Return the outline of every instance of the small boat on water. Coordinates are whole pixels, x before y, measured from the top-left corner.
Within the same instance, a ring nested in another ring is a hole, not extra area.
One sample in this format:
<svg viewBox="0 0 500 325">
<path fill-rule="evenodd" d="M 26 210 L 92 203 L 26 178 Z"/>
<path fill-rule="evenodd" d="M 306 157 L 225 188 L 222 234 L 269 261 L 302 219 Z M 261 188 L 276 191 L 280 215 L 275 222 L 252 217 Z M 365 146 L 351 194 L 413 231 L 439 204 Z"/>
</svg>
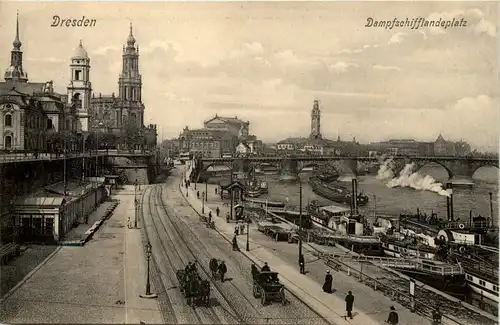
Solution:
<svg viewBox="0 0 500 325">
<path fill-rule="evenodd" d="M 259 196 L 262 194 L 260 185 L 258 184 L 254 181 L 250 181 L 247 186 L 245 192 L 247 196 L 254 198 Z"/>
<path fill-rule="evenodd" d="M 333 169 L 329 169 L 329 170 L 322 171 L 316 174 L 315 176 L 320 180 L 324 182 L 331 182 L 336 180 L 340 176 L 338 172 L 339 171 L 337 171 Z"/>
<path fill-rule="evenodd" d="M 320 180 L 319 178 L 313 177 L 309 181 L 312 188 L 313 192 L 323 197 L 335 202 L 350 205 L 352 200 L 352 192 L 345 187 L 337 184 L 329 184 Z M 366 205 L 368 202 L 368 197 L 362 193 L 356 194 L 357 205 Z"/>
</svg>

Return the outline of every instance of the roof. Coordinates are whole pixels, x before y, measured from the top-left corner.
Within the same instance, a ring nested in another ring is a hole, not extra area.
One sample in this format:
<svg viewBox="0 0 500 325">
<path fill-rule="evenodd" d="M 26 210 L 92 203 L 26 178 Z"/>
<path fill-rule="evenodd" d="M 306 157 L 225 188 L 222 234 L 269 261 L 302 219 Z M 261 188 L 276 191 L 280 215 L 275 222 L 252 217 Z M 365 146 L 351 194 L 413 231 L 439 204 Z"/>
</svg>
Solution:
<svg viewBox="0 0 500 325">
<path fill-rule="evenodd" d="M 35 206 L 56 207 L 61 206 L 64 202 L 65 199 L 62 197 L 28 197 L 26 198 L 20 199 L 15 202 L 16 207 L 17 206 Z"/>
<path fill-rule="evenodd" d="M 20 94 L 32 95 L 36 92 L 42 92 L 45 85 L 45 83 L 34 83 L 28 82 L 28 83 L 12 81 L 5 82 L 0 82 L 0 95 L 6 94 L 12 91 L 14 91 Z"/>
<path fill-rule="evenodd" d="M 80 58 L 84 59 L 88 59 L 88 55 L 86 50 L 83 47 L 81 41 L 79 45 L 75 50 L 74 55 L 73 54 L 72 59 L 76 59 Z"/>
<path fill-rule="evenodd" d="M 233 183 L 232 184 L 224 185 L 226 186 L 222 185 L 221 184 L 222 189 L 229 189 L 236 186 L 242 188 L 244 188 L 244 186 L 241 182 L 237 181 L 233 181 Z"/>
<path fill-rule="evenodd" d="M 339 213 L 343 213 L 350 212 L 350 209 L 334 205 L 329 205 L 331 206 L 320 207 L 319 210 L 324 211 L 326 211 L 335 214 Z"/>
<path fill-rule="evenodd" d="M 245 124 L 249 123 L 239 119 L 238 118 L 237 116 L 233 117 L 226 117 L 218 116 L 216 113 L 215 117 L 212 118 L 204 122 L 204 123 L 208 123 L 216 121 L 217 123 L 217 120 L 223 123 L 238 124 Z"/>
</svg>

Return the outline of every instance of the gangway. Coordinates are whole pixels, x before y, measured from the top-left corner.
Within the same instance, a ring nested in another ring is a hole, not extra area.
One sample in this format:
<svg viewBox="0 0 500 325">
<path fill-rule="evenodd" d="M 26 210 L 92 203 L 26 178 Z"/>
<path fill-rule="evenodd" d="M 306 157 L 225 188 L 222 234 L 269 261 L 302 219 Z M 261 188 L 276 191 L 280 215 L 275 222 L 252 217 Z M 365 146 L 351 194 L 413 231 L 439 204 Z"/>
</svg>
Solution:
<svg viewBox="0 0 500 325">
<path fill-rule="evenodd" d="M 404 258 L 385 257 L 373 256 L 343 254 L 327 253 L 318 252 L 316 255 L 321 259 L 326 259 L 324 260 L 335 262 L 335 260 L 343 262 L 347 261 L 356 262 L 367 262 L 393 268 L 406 269 L 411 269 L 423 272 L 435 274 L 448 275 L 463 274 L 463 268 L 459 265 L 452 265 L 445 263 L 432 260 L 413 258 L 412 259 Z"/>
</svg>

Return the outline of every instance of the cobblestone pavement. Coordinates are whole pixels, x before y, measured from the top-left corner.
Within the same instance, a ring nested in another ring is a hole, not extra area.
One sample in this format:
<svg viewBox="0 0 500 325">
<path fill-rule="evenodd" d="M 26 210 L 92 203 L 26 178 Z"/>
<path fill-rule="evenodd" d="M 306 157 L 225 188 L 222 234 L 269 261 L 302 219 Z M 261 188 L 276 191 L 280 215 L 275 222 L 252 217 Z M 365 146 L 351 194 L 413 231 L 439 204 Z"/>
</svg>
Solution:
<svg viewBox="0 0 500 325">
<path fill-rule="evenodd" d="M 144 291 L 145 273 L 145 264 L 140 241 L 140 231 L 126 228 L 128 214 L 130 210 L 126 198 L 117 194 L 117 198 L 122 200 L 113 214 L 94 235 L 92 240 L 82 247 L 63 246 L 56 254 L 9 297 L 3 302 L 0 317 L 1 323 L 138 323 L 142 320 L 146 323 L 163 323 L 156 300 L 138 301 L 137 296 Z"/>
<path fill-rule="evenodd" d="M 212 323 L 287 324 L 296 323 L 299 319 L 301 324 L 327 324 L 324 320 L 303 303 L 290 294 L 287 298 L 289 302 L 284 306 L 278 303 L 262 306 L 259 299 L 254 298 L 252 292 L 252 281 L 250 271 L 250 261 L 240 253 L 234 252 L 226 240 L 200 222 L 198 216 L 184 199 L 178 187 L 180 178 L 173 177 L 168 179 L 166 185 L 155 185 L 147 191 L 145 200 L 149 200 L 150 204 L 144 203 L 145 216 L 151 215 L 144 220 L 151 241 L 153 245 L 153 255 L 164 262 L 157 261 L 165 287 L 171 290 L 169 294 L 172 310 L 178 323 Z M 227 279 L 224 283 L 212 282 L 213 298 L 213 308 L 198 307 L 195 311 L 186 308 L 186 304 L 179 292 L 174 274 L 176 268 L 183 268 L 188 261 L 192 261 L 196 258 L 202 268 L 208 270 L 208 263 L 211 257 L 224 260 L 228 268 Z"/>
</svg>

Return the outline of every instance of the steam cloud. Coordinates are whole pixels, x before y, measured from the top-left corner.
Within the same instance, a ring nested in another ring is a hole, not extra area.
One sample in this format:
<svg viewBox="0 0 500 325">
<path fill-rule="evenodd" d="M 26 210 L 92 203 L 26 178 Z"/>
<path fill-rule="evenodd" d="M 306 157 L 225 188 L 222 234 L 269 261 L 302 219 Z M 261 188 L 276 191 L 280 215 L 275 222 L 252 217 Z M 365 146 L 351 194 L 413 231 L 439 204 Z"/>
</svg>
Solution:
<svg viewBox="0 0 500 325">
<path fill-rule="evenodd" d="M 385 160 L 385 156 L 382 156 L 380 162 L 381 163 L 379 169 L 377 173 L 376 179 L 383 180 L 390 179 L 394 177 L 395 176 L 393 172 L 394 162 L 392 158 L 386 159 Z"/>
<path fill-rule="evenodd" d="M 400 177 L 391 179 L 386 185 L 390 188 L 397 187 L 410 187 L 419 190 L 424 190 L 431 191 L 443 196 L 451 196 L 446 190 L 442 188 L 442 184 L 436 181 L 432 176 L 428 175 L 422 177 L 418 172 L 412 173 L 413 164 L 407 164 L 400 173 Z M 379 174 L 385 164 L 381 165 L 379 170 Z"/>
</svg>

